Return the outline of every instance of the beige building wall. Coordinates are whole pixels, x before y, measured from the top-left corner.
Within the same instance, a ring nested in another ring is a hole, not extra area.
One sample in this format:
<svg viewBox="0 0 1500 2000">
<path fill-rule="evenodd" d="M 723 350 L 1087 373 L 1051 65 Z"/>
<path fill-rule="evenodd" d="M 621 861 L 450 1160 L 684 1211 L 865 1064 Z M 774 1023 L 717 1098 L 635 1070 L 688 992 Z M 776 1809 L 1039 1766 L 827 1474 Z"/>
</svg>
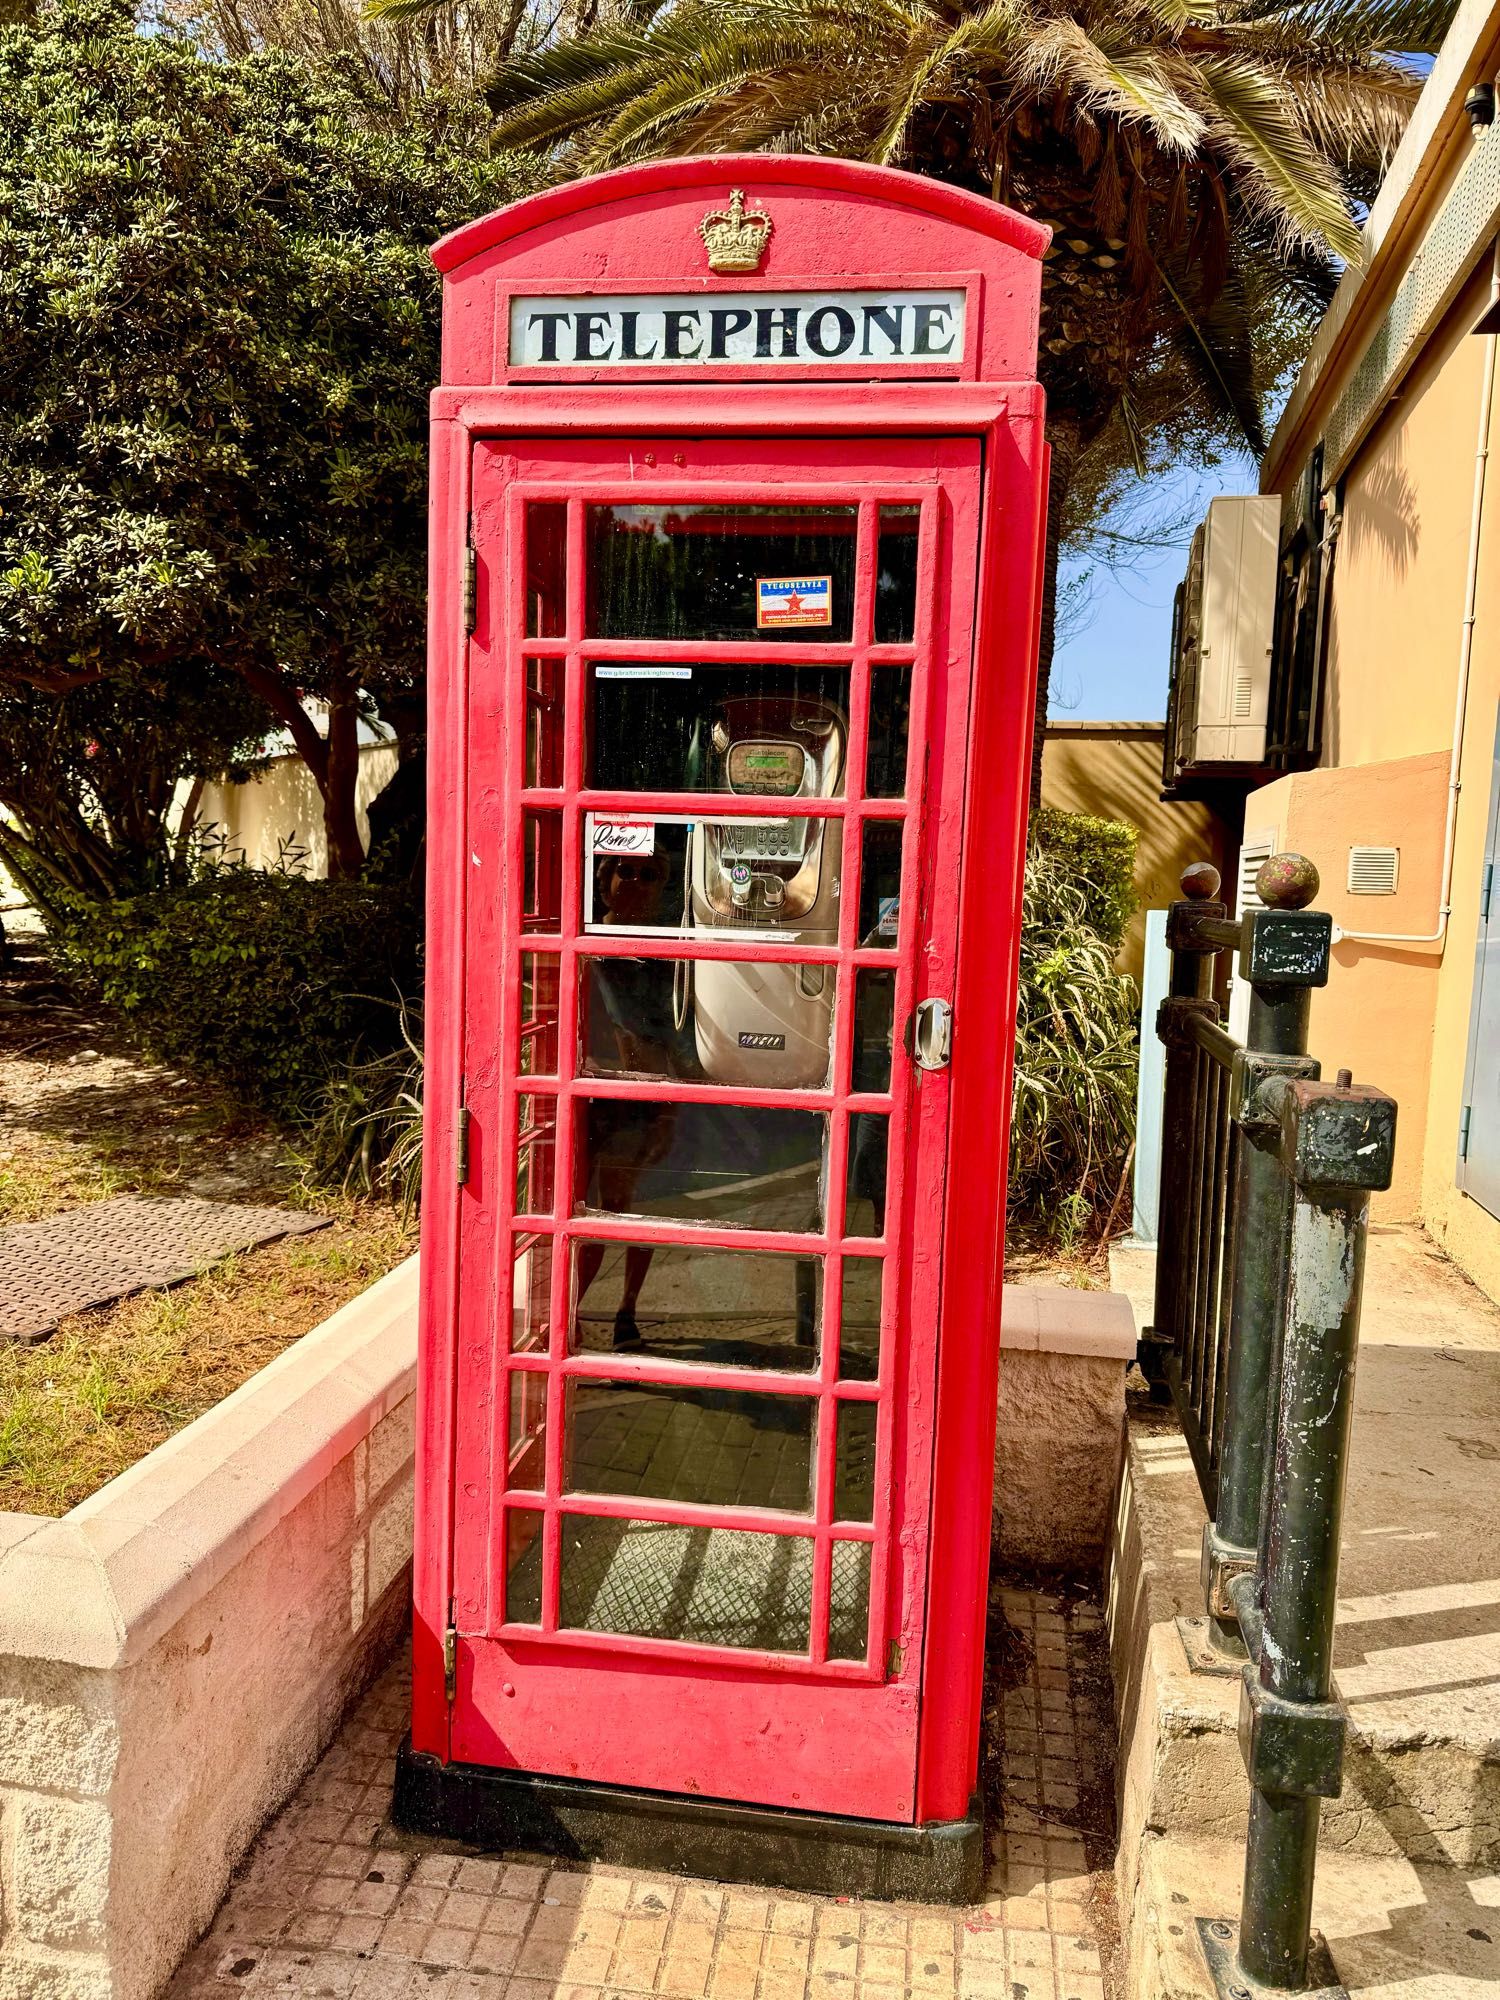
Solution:
<svg viewBox="0 0 1500 2000">
<path fill-rule="evenodd" d="M 275 869 L 285 850 L 296 847 L 305 855 L 302 870 L 314 878 L 327 877 L 328 855 L 321 797 L 307 764 L 293 754 L 269 760 L 243 783 L 217 782 L 204 786 L 197 819 L 201 829 L 215 829 L 232 851 L 243 851 L 246 863 L 253 868 Z M 369 849 L 368 806 L 395 774 L 398 751 L 392 744 L 372 744 L 361 747 L 356 802 L 360 838 Z"/>
<path fill-rule="evenodd" d="M 1312 1048 L 1328 1073 L 1342 1065 L 1398 1098 L 1396 1185 L 1374 1205 L 1377 1216 L 1419 1220 L 1490 1295 L 1500 1299 L 1500 1223 L 1456 1186 L 1458 1139 L 1469 1040 L 1484 842 L 1500 692 L 1500 410 L 1491 411 L 1492 460 L 1479 551 L 1477 592 L 1455 819 L 1450 917 L 1441 943 L 1381 943 L 1351 933 L 1431 934 L 1440 928 L 1443 853 L 1456 714 L 1486 342 L 1471 331 L 1490 289 L 1487 256 L 1348 467 L 1332 594 L 1321 766 L 1253 792 L 1246 802 L 1246 833 L 1275 829 L 1280 844 L 1307 852 L 1323 871 L 1323 906 L 1347 934 L 1336 944 L 1329 986 L 1312 1003 Z M 1351 896 L 1346 888 L 1349 847 L 1366 842 L 1400 849 L 1400 886 L 1395 896 Z M 1345 375 L 1331 377 L 1299 421 L 1312 436 Z M 1301 468 L 1288 459 L 1279 476 L 1288 485 Z"/>
<path fill-rule="evenodd" d="M 1139 978 L 1143 964 L 1145 910 L 1166 906 L 1180 894 L 1180 875 L 1189 862 L 1209 860 L 1231 879 L 1237 839 L 1210 805 L 1193 802 L 1166 802 L 1161 799 L 1164 724 L 1142 722 L 1092 722 L 1067 720 L 1047 726 L 1043 752 L 1042 804 L 1128 823 L 1139 829 L 1135 883 L 1139 906 L 1125 935 L 1119 959 L 1120 968 Z"/>
</svg>

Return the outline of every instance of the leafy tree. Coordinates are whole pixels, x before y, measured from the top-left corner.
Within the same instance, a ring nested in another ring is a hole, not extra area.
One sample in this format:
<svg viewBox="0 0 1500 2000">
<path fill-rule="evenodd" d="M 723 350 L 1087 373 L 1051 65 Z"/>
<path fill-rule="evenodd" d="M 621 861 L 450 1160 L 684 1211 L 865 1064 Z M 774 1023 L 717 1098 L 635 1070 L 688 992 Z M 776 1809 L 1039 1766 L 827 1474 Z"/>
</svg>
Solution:
<svg viewBox="0 0 1500 2000">
<path fill-rule="evenodd" d="M 499 145 L 551 145 L 575 172 L 676 152 L 770 149 L 840 154 L 913 169 L 1008 202 L 1054 226 L 1043 286 L 1040 370 L 1049 398 L 1052 485 L 1039 695 L 1043 716 L 1052 651 L 1057 552 L 1071 490 L 1089 451 L 1112 426 L 1129 462 L 1145 463 L 1155 414 L 1189 399 L 1215 433 L 1262 446 L 1262 400 L 1273 379 L 1257 364 L 1260 329 L 1280 317 L 1308 324 L 1359 247 L 1358 208 L 1371 197 L 1419 92 L 1407 54 L 1435 48 L 1451 17 L 1454 0 L 679 0 L 671 6 L 630 5 L 610 24 L 503 62 L 489 87 Z"/>
<path fill-rule="evenodd" d="M 273 52 L 214 62 L 167 34 L 137 35 L 124 0 L 56 0 L 30 26 L 0 31 L 0 685 L 60 696 L 99 683 L 169 687 L 178 706 L 234 681 L 289 732 L 321 789 L 332 872 L 353 877 L 364 863 L 354 808 L 360 714 L 388 714 L 409 763 L 421 753 L 427 396 L 437 373 L 438 284 L 425 249 L 442 230 L 505 200 L 527 184 L 514 160 L 461 153 L 426 129 L 382 130 L 366 84 Z M 326 732 L 309 717 L 306 696 L 326 703 Z"/>
</svg>

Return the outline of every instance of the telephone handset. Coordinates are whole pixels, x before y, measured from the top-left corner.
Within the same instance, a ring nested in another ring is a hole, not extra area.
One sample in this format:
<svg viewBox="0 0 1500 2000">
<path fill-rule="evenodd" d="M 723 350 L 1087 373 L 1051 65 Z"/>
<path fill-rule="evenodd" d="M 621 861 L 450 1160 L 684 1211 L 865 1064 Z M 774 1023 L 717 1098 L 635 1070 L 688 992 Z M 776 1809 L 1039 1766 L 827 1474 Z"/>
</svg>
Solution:
<svg viewBox="0 0 1500 2000">
<path fill-rule="evenodd" d="M 836 822 L 802 817 L 696 821 L 690 832 L 685 858 L 683 927 L 783 932 L 808 945 L 829 946 L 837 942 L 841 866 Z M 830 967 L 700 961 L 682 966 L 676 997 L 679 1030 L 691 1007 L 698 1060 L 705 1075 L 719 1082 L 786 1088 L 819 1088 L 828 1074 L 834 978 Z M 832 798 L 842 784 L 847 738 L 845 716 L 829 702 L 809 697 L 744 697 L 721 702 L 711 720 L 695 732 L 692 754 L 694 790 L 727 792 L 761 806 L 780 798 Z"/>
</svg>

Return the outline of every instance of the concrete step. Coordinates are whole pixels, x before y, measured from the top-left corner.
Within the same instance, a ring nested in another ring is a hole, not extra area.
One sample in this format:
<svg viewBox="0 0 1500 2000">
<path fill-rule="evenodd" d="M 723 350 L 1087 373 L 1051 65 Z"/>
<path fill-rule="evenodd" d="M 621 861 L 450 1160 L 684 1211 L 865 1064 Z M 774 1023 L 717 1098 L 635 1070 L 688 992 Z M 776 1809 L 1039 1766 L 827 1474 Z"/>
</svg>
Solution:
<svg viewBox="0 0 1500 2000">
<path fill-rule="evenodd" d="M 1416 1864 L 1401 1858 L 1328 1853 L 1319 1857 L 1313 1918 L 1336 1977 L 1356 2000 L 1494 2000 L 1500 1989 L 1500 1879 L 1465 1870 Z M 1200 1941 L 1199 1921 L 1238 1924 L 1244 1856 L 1242 1845 L 1153 1835 L 1142 1844 L 1132 1906 L 1125 1910 L 1128 2000 L 1217 2000 Z"/>
</svg>

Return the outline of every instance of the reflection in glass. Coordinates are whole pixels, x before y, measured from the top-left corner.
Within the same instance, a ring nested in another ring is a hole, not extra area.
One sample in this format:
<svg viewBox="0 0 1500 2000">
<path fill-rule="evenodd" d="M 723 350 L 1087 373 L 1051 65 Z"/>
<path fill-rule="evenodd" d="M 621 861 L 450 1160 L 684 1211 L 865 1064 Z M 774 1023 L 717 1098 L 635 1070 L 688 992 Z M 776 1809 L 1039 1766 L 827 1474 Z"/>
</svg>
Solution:
<svg viewBox="0 0 1500 2000">
<path fill-rule="evenodd" d="M 544 1441 L 547 1393 L 547 1378 L 544 1374 L 528 1370 L 511 1369 L 508 1378 L 508 1435 L 509 1453 L 507 1487 L 514 1491 L 541 1491 L 545 1482 L 545 1458 Z"/>
<path fill-rule="evenodd" d="M 889 1119 L 885 1114 L 855 1113 L 850 1115 L 845 1232 L 847 1236 L 876 1237 L 884 1234 Z"/>
<path fill-rule="evenodd" d="M 745 961 L 613 958 L 581 959 L 579 1000 L 582 1073 L 600 1076 L 635 1076 L 769 1088 L 819 1088 L 827 1086 L 836 973 L 831 967 Z"/>
<path fill-rule="evenodd" d="M 862 968 L 855 973 L 855 1014 L 851 1074 L 851 1090 L 864 1093 L 884 1093 L 890 1090 L 893 1046 L 896 974 L 893 970 Z"/>
<path fill-rule="evenodd" d="M 561 924 L 562 846 L 562 815 L 557 810 L 523 813 L 523 902 L 521 927 L 524 932 L 557 931 Z"/>
<path fill-rule="evenodd" d="M 841 1402 L 837 1406 L 834 1520 L 844 1522 L 872 1522 L 874 1515 L 874 1483 L 878 1405 L 873 1403 Z"/>
<path fill-rule="evenodd" d="M 615 928 L 641 934 L 668 933 L 686 938 L 699 931 L 722 937 L 740 931 L 827 947 L 836 943 L 841 880 L 842 824 L 813 817 L 705 818 L 661 814 L 648 820 L 589 814 L 585 816 L 583 907 L 585 931 Z"/>
<path fill-rule="evenodd" d="M 717 1646 L 806 1655 L 810 1638 L 813 1542 L 808 1538 L 741 1530 L 615 1520 L 568 1514 L 561 1521 L 561 1625 L 566 1628 Z"/>
<path fill-rule="evenodd" d="M 822 1227 L 822 1158 L 827 1122 L 824 1115 L 798 1110 L 711 1104 L 671 1104 L 648 1101 L 590 1100 L 584 1105 L 581 1120 L 581 1200 L 584 1210 L 625 1215 L 650 1215 L 748 1228 L 809 1231 Z"/>
<path fill-rule="evenodd" d="M 810 1396 L 766 1394 L 661 1384 L 574 1380 L 568 1382 L 565 1487 L 569 1492 L 618 1495 L 720 1506 L 750 1506 L 800 1514 L 811 1512 L 815 1399 Z"/>
<path fill-rule="evenodd" d="M 555 953 L 521 953 L 519 977 L 518 1074 L 550 1076 L 557 1074 L 559 1007 L 559 962 Z"/>
<path fill-rule="evenodd" d="M 526 561 L 527 637 L 562 637 L 566 630 L 566 596 L 567 510 L 565 502 L 530 502 L 526 508 Z"/>
<path fill-rule="evenodd" d="M 844 789 L 850 675 L 847 667 L 795 667 L 779 663 L 655 665 L 608 662 L 591 666 L 592 727 L 588 782 L 599 789 L 726 792 L 755 796 L 839 796 Z"/>
<path fill-rule="evenodd" d="M 919 503 L 883 504 L 879 510 L 879 530 L 875 611 L 875 638 L 878 643 L 910 643 L 914 635 L 920 515 Z"/>
<path fill-rule="evenodd" d="M 864 1661 L 868 1650 L 871 1550 L 870 1543 L 835 1541 L 832 1550 L 829 1640 L 827 1653 L 830 1659 Z"/>
<path fill-rule="evenodd" d="M 904 796 L 910 724 L 911 670 L 906 667 L 877 666 L 872 669 L 865 795 L 872 798 L 894 798 Z"/>
<path fill-rule="evenodd" d="M 652 1360 L 806 1372 L 817 1365 L 817 1330 L 820 1323 L 821 1260 L 756 1252 L 586 1242 L 575 1245 L 573 1351 L 623 1351 Z"/>
<path fill-rule="evenodd" d="M 543 1513 L 529 1509 L 511 1508 L 505 1514 L 505 1620 L 510 1623 L 537 1625 L 541 1623 L 541 1570 Z"/>
<path fill-rule="evenodd" d="M 517 1098 L 516 1214 L 549 1214 L 553 1208 L 555 1184 L 556 1099 L 525 1094 Z"/>
<path fill-rule="evenodd" d="M 663 505 L 590 506 L 587 519 L 590 637 L 838 642 L 850 638 L 857 518 L 855 506 Z M 759 590 L 761 582 L 784 586 L 773 593 Z M 773 603 L 776 623 L 760 623 Z"/>
<path fill-rule="evenodd" d="M 879 1363 L 883 1260 L 861 1256 L 844 1258 L 842 1270 L 842 1304 L 839 1367 L 841 1381 L 876 1381 Z"/>
<path fill-rule="evenodd" d="M 526 729 L 524 783 L 529 787 L 558 787 L 562 782 L 564 700 L 564 667 L 560 660 L 529 660 L 526 664 L 525 704 L 526 708 Z"/>
<path fill-rule="evenodd" d="M 517 1237 L 512 1272 L 512 1353 L 544 1351 L 549 1341 L 553 1239 L 550 1235 Z"/>
<path fill-rule="evenodd" d="M 861 946 L 895 949 L 899 935 L 902 829 L 898 822 L 866 821 L 863 831 L 862 872 L 858 929 Z"/>
</svg>

